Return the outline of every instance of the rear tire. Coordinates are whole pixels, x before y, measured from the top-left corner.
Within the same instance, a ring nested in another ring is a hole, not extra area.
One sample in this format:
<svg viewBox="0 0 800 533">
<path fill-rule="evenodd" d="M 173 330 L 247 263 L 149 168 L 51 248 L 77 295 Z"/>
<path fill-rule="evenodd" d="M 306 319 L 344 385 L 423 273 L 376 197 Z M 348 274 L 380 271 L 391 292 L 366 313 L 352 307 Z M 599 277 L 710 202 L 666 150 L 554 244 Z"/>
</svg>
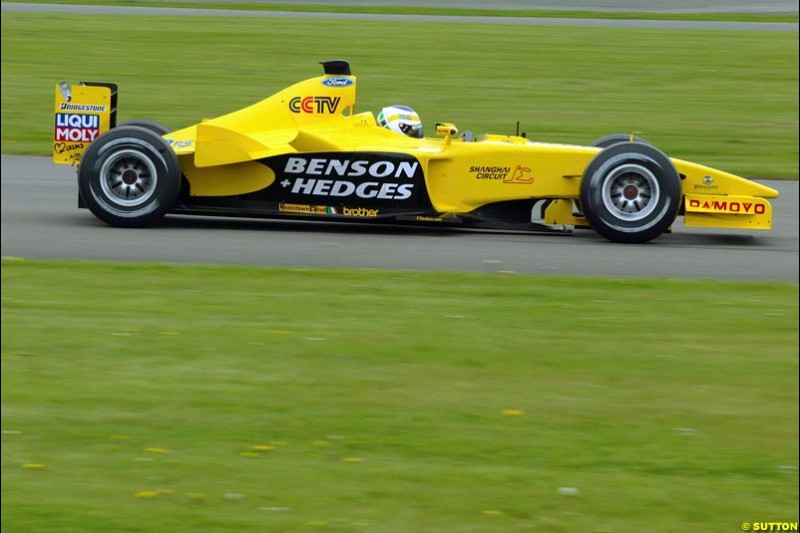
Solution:
<svg viewBox="0 0 800 533">
<path fill-rule="evenodd" d="M 160 219 L 175 206 L 181 186 L 181 173 L 178 159 L 173 150 L 161 136 L 145 127 L 127 125 L 115 128 L 103 134 L 90 144 L 83 156 L 78 171 L 79 192 L 84 203 L 98 218 L 111 225 L 122 227 L 138 227 L 150 224 Z"/>
<path fill-rule="evenodd" d="M 644 243 L 660 235 L 672 225 L 678 213 L 682 192 L 679 174 L 668 157 L 653 146 L 634 142 L 625 142 L 612 145 L 597 154 L 587 167 L 582 180 L 580 198 L 585 217 L 596 231 L 611 241 L 623 243 Z"/>
<path fill-rule="evenodd" d="M 152 120 L 142 119 L 133 119 L 121 123 L 116 127 L 134 126 L 143 128 L 151 131 L 161 136 L 163 136 L 171 132 L 172 130 L 163 124 Z"/>
<path fill-rule="evenodd" d="M 591 143 L 591 147 L 605 148 L 624 142 L 631 142 L 631 136 L 628 134 L 610 134 L 597 139 Z M 636 136 L 632 137 L 634 142 L 653 146 L 648 141 L 643 138 Z"/>
</svg>

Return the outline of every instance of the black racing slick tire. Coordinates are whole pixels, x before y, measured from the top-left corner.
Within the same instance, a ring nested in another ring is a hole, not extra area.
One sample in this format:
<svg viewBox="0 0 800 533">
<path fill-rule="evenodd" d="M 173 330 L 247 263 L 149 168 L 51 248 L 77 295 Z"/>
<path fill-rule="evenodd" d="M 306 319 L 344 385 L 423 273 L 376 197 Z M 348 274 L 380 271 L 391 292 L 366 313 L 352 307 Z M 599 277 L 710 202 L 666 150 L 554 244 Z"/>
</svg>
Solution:
<svg viewBox="0 0 800 533">
<path fill-rule="evenodd" d="M 163 136 L 173 131 L 163 124 L 152 120 L 142 119 L 133 119 L 131 120 L 125 121 L 117 125 L 117 127 L 132 126 L 138 126 L 149 130 L 161 136 Z"/>
<path fill-rule="evenodd" d="M 682 189 L 678 172 L 668 157 L 653 146 L 634 142 L 625 142 L 610 146 L 596 155 L 586 168 L 581 184 L 580 197 L 584 215 L 594 229 L 609 240 L 622 243 L 644 243 L 662 234 L 672 225 L 679 211 Z"/>
<path fill-rule="evenodd" d="M 624 142 L 631 142 L 631 136 L 628 134 L 610 134 L 597 139 L 589 145 L 593 147 L 604 148 Z M 633 136 L 633 142 L 651 145 L 648 141 L 638 136 Z"/>
<path fill-rule="evenodd" d="M 170 146 L 160 135 L 140 126 L 120 126 L 105 133 L 91 143 L 82 158 L 78 172 L 79 192 L 84 203 L 94 215 L 110 225 L 122 227 L 140 227 L 156 222 L 176 205 L 181 185 L 181 173 L 178 158 Z"/>
</svg>

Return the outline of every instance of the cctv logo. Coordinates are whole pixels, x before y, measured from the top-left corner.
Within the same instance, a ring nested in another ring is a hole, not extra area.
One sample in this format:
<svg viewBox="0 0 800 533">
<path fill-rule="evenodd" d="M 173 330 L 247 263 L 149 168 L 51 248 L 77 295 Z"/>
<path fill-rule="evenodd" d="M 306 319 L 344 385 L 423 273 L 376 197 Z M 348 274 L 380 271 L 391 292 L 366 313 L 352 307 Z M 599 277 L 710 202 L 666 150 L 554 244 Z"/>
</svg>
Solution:
<svg viewBox="0 0 800 533">
<path fill-rule="evenodd" d="M 290 112 L 297 113 L 315 114 L 335 113 L 342 97 L 314 96 L 306 97 L 295 97 L 290 100 L 289 105 Z"/>
</svg>

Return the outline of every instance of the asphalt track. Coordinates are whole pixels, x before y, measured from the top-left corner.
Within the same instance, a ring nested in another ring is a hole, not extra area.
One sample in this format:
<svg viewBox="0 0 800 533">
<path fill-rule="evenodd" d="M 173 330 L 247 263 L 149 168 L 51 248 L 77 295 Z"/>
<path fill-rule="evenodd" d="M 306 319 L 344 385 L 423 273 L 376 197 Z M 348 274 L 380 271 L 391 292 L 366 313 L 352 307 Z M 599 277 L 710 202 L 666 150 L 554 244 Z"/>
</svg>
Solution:
<svg viewBox="0 0 800 533">
<path fill-rule="evenodd" d="M 276 11 L 260 11 L 155 7 L 142 7 L 56 4 L 34 4 L 3 2 L 0 7 L 3 12 L 34 12 L 38 13 L 103 14 L 115 15 L 119 17 L 137 15 L 203 16 L 293 18 L 399 21 L 412 22 L 443 22 L 469 24 L 495 24 L 557 26 L 659 29 L 798 32 L 798 23 L 772 23 L 704 21 L 644 20 L 624 20 L 602 19 L 512 17 L 487 17 L 432 15 L 372 14 Z"/>
<path fill-rule="evenodd" d="M 687 228 L 676 222 L 675 231 L 644 245 L 623 245 L 608 242 L 592 231 L 580 231 L 572 235 L 543 235 L 430 228 L 386 227 L 364 225 L 169 216 L 158 226 L 141 229 L 115 229 L 97 220 L 88 210 L 77 209 L 77 184 L 73 167 L 53 165 L 48 157 L 2 156 L 0 191 L 2 210 L 0 252 L 4 257 L 63 258 L 116 261 L 145 261 L 307 267 L 338 267 L 578 275 L 625 277 L 664 277 L 798 281 L 798 222 L 799 218 L 798 181 L 767 183 L 781 191 L 781 198 L 773 201 L 775 217 L 773 231 L 757 232 Z"/>
</svg>

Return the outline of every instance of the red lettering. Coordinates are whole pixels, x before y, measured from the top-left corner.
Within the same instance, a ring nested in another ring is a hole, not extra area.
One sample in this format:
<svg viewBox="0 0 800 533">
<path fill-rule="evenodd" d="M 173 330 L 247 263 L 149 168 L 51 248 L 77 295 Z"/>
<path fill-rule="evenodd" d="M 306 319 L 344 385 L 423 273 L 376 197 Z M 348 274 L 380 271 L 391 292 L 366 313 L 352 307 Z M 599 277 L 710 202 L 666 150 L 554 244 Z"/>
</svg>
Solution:
<svg viewBox="0 0 800 533">
<path fill-rule="evenodd" d="M 710 200 L 703 200 L 692 198 L 688 199 L 688 207 L 694 209 L 699 209 L 737 214 L 751 214 L 762 215 L 766 213 L 767 209 L 767 204 L 757 201 L 746 201 Z"/>
<path fill-rule="evenodd" d="M 517 165 L 512 175 L 506 178 L 503 182 L 505 183 L 528 184 L 533 183 L 533 177 L 528 175 L 532 170 L 528 167 L 524 167 L 520 165 Z"/>
<path fill-rule="evenodd" d="M 316 113 L 320 114 L 331 113 L 335 113 L 338 107 L 341 97 L 316 96 L 309 96 L 305 97 L 294 97 L 289 102 L 289 108 L 292 113 L 306 113 L 311 114 Z"/>
</svg>

